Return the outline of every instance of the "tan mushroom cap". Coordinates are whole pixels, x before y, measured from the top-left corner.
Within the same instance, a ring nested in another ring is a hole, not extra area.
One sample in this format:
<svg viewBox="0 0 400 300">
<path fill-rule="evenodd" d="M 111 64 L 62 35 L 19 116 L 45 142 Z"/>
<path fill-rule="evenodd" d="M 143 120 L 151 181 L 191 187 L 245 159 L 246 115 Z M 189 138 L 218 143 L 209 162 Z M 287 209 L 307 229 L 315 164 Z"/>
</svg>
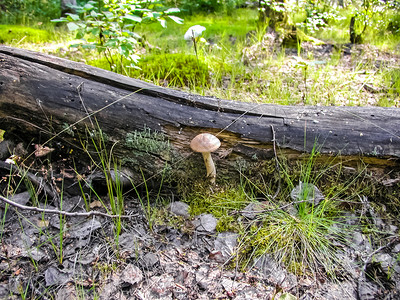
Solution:
<svg viewBox="0 0 400 300">
<path fill-rule="evenodd" d="M 219 139 L 215 136 L 209 133 L 202 133 L 193 138 L 190 144 L 191 149 L 196 152 L 204 153 L 207 152 L 212 152 L 216 150 L 220 147 L 221 143 Z"/>
</svg>

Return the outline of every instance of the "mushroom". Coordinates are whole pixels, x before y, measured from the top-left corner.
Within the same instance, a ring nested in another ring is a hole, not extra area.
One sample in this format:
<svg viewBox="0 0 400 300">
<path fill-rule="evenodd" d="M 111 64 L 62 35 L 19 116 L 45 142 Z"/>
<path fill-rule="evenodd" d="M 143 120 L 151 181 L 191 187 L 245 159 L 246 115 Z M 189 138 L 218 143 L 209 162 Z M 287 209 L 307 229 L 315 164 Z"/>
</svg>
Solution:
<svg viewBox="0 0 400 300">
<path fill-rule="evenodd" d="M 190 144 L 190 146 L 193 151 L 202 153 L 205 164 L 206 165 L 207 175 L 210 179 L 210 182 L 214 184 L 216 176 L 216 171 L 214 163 L 211 156 L 211 152 L 213 152 L 219 148 L 221 144 L 219 139 L 215 136 L 209 133 L 202 133 L 193 138 Z"/>
</svg>

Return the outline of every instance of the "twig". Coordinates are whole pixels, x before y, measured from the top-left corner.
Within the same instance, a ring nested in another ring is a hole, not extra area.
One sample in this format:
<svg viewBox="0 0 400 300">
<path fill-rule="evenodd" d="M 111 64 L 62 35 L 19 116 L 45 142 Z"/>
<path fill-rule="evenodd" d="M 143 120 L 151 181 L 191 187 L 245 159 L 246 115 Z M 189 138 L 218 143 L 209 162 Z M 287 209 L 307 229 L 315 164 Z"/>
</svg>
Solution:
<svg viewBox="0 0 400 300">
<path fill-rule="evenodd" d="M 81 96 L 81 91 L 83 90 L 84 82 L 82 82 L 77 86 L 76 90 L 77 88 L 78 95 L 80 99 L 83 109 L 84 107 L 85 113 L 89 116 L 89 120 L 91 124 L 93 129 L 95 128 L 93 123 L 90 117 L 90 115 L 87 109 L 83 99 Z"/>
<path fill-rule="evenodd" d="M 63 215 L 66 216 L 76 217 L 85 216 L 102 216 L 112 218 L 129 218 L 132 216 L 124 215 L 111 215 L 109 214 L 96 211 L 92 211 L 83 213 L 75 212 L 70 212 L 62 211 L 54 209 L 42 209 L 42 208 L 26 206 L 15 202 L 5 197 L 1 196 L 0 195 L 0 200 L 1 200 L 10 205 L 14 207 L 16 207 L 20 209 L 33 211 L 46 213 Z"/>
<path fill-rule="evenodd" d="M 15 170 L 21 175 L 25 176 L 33 183 L 38 186 L 39 190 L 43 187 L 44 192 L 48 195 L 54 199 L 58 200 L 58 196 L 49 185 L 45 182 L 44 183 L 44 179 L 37 176 L 26 170 L 21 171 L 21 169 L 17 166 L 0 161 L 0 168 L 3 169 L 10 171 L 14 169 Z"/>
<path fill-rule="evenodd" d="M 279 161 L 277 156 L 276 145 L 276 137 L 274 127 L 271 123 L 271 125 L 272 137 L 274 154 L 275 162 L 275 167 L 278 174 L 278 186 L 277 190 L 272 198 L 273 199 L 275 199 L 279 193 L 280 191 L 281 182 L 281 178 L 279 175 L 280 168 L 279 167 Z"/>
</svg>

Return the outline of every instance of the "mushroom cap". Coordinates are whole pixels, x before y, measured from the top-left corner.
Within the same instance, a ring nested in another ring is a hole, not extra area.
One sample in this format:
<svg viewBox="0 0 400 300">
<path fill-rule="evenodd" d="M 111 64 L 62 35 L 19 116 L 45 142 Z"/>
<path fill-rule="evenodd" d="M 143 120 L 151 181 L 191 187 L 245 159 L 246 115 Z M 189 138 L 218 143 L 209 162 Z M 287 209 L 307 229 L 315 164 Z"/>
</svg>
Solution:
<svg viewBox="0 0 400 300">
<path fill-rule="evenodd" d="M 185 34 L 184 37 L 185 40 L 191 40 L 192 38 L 196 38 L 201 36 L 203 31 L 204 31 L 207 29 L 203 26 L 199 25 L 195 25 L 191 27 L 190 27 Z"/>
<path fill-rule="evenodd" d="M 207 152 L 212 152 L 216 150 L 220 147 L 221 143 L 219 139 L 215 136 L 209 133 L 202 133 L 193 138 L 190 144 L 190 146 L 193 151 L 202 153 Z"/>
</svg>

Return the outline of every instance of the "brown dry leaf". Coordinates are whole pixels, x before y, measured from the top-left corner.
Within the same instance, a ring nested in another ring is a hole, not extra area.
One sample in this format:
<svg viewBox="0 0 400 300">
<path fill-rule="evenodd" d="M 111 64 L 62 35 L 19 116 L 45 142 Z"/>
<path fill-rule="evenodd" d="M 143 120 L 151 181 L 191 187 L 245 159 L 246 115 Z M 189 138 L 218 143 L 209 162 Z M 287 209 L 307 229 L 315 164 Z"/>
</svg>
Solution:
<svg viewBox="0 0 400 300">
<path fill-rule="evenodd" d="M 103 206 L 101 202 L 98 200 L 94 201 L 90 203 L 90 208 L 99 208 Z"/>
<path fill-rule="evenodd" d="M 49 220 L 39 220 L 37 221 L 37 225 L 39 228 L 48 227 L 49 225 Z"/>
<path fill-rule="evenodd" d="M 74 174 L 69 173 L 64 169 L 63 168 L 60 172 L 63 176 L 63 177 L 71 179 L 75 178 L 75 174 L 73 173 Z"/>
<path fill-rule="evenodd" d="M 44 146 L 44 147 L 39 144 L 35 144 L 34 147 L 35 147 L 35 151 L 34 153 L 36 157 L 41 157 L 46 155 L 50 153 L 55 150 L 54 148 L 50 148 L 46 146 Z"/>
</svg>

